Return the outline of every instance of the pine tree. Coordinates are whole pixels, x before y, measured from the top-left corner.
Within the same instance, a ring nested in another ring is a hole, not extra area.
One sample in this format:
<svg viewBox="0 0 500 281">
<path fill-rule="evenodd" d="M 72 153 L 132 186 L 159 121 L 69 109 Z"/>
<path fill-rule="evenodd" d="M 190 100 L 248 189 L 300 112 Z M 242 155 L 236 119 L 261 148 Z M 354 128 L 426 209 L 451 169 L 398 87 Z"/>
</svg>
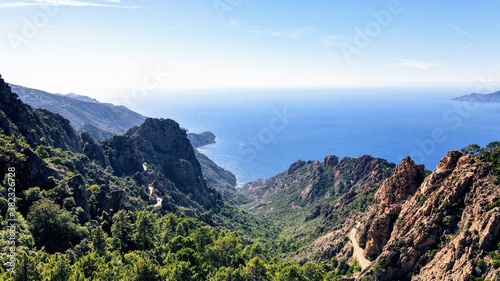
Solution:
<svg viewBox="0 0 500 281">
<path fill-rule="evenodd" d="M 43 274 L 43 280 L 52 281 L 65 281 L 69 280 L 71 273 L 70 262 L 66 255 L 60 253 L 56 253 L 49 256 L 46 263 L 44 264 L 43 268 L 42 276 Z"/>
<path fill-rule="evenodd" d="M 92 231 L 92 248 L 98 255 L 103 256 L 105 255 L 106 249 L 107 244 L 106 246 L 107 235 L 101 227 L 99 226 Z"/>
<path fill-rule="evenodd" d="M 28 220 L 30 224 L 31 232 L 35 240 L 35 243 L 38 248 L 45 247 L 45 249 L 48 253 L 63 252 L 72 246 L 72 244 L 77 244 L 85 235 L 85 229 L 77 225 L 71 213 L 63 209 L 57 204 L 47 199 L 43 199 L 38 201 L 30 208 L 30 212 L 28 216 Z"/>
<path fill-rule="evenodd" d="M 117 250 L 122 256 L 130 247 L 131 243 L 132 231 L 133 227 L 130 221 L 130 216 L 128 212 L 124 210 L 120 210 L 113 216 L 112 220 L 113 224 L 111 228 L 113 249 Z"/>
<path fill-rule="evenodd" d="M 158 240 L 158 233 L 157 216 L 147 211 L 139 211 L 137 214 L 137 219 L 135 227 L 134 240 L 137 249 L 142 250 L 146 250 L 154 248 Z"/>
<path fill-rule="evenodd" d="M 16 273 L 14 279 L 16 281 L 22 281 L 39 280 L 42 278 L 40 273 L 38 267 L 39 262 L 37 261 L 37 257 L 32 254 L 20 253 L 18 260 L 18 264 L 16 268 Z"/>
</svg>

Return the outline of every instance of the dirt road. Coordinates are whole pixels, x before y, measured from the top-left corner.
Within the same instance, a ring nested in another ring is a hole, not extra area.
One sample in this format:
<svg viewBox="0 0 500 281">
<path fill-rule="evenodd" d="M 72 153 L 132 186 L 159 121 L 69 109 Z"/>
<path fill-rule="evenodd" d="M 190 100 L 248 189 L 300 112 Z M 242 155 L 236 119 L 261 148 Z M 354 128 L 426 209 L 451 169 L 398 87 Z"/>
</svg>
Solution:
<svg viewBox="0 0 500 281">
<path fill-rule="evenodd" d="M 371 262 L 365 258 L 363 254 L 364 250 L 360 248 L 358 243 L 356 239 L 356 235 L 357 229 L 360 225 L 359 221 L 357 224 L 350 232 L 349 239 L 350 237 L 351 242 L 353 245 L 354 252 L 354 256 L 358 261 L 363 270 L 371 265 Z"/>
</svg>

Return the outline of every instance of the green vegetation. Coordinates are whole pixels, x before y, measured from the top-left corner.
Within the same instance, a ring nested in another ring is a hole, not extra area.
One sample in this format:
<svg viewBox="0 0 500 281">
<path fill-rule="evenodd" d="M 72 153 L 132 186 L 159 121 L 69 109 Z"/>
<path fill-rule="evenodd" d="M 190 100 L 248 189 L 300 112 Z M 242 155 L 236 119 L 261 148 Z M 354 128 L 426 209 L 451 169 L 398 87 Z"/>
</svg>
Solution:
<svg viewBox="0 0 500 281">
<path fill-rule="evenodd" d="M 146 186 L 137 186 L 136 175 L 132 177 L 117 177 L 83 155 L 47 146 L 38 146 L 33 152 L 61 174 L 52 176 L 47 186 L 20 186 L 16 192 L 16 269 L 15 273 L 9 272 L 5 264 L 0 264 L 0 280 L 197 280 L 304 280 L 308 281 L 340 280 L 341 276 L 350 275 L 361 270 L 358 263 L 350 265 L 344 260 L 333 260 L 329 263 L 291 262 L 286 258 L 294 255 L 300 246 L 294 237 L 282 235 L 277 239 L 279 229 L 266 219 L 260 219 L 225 203 L 216 212 L 210 211 L 195 218 L 182 208 L 169 213 L 152 207 L 148 200 Z M 28 165 L 28 160 L 23 149 L 32 149 L 21 139 L 0 134 L 2 164 L 11 163 L 20 169 Z M 8 194 L 5 183 L 0 189 L 0 211 L 2 226 L 0 233 L 0 247 L 5 250 L 9 244 L 7 224 L 8 206 Z M 128 198 L 119 210 L 103 209 L 99 193 L 112 191 L 126 191 Z M 83 204 L 76 194 L 84 186 L 87 199 L 90 219 L 84 216 Z M 8 251 L 1 251 L 0 259 L 9 260 Z"/>
<path fill-rule="evenodd" d="M 493 171 L 497 177 L 495 184 L 500 184 L 500 141 L 496 141 L 490 143 L 483 148 L 476 144 L 472 144 L 466 147 L 461 150 L 463 153 L 467 153 L 476 155 L 485 161 L 491 163 L 493 167 Z"/>
<path fill-rule="evenodd" d="M 442 222 L 444 226 L 449 227 L 451 225 L 452 221 L 452 217 L 450 216 L 446 216 L 444 217 Z"/>
<path fill-rule="evenodd" d="M 338 262 L 335 268 L 328 264 L 304 263 L 303 265 L 281 261 L 275 258 L 270 250 L 258 242 L 245 240 L 235 232 L 219 227 L 211 227 L 193 218 L 182 218 L 173 214 L 168 214 L 160 218 L 148 211 L 140 211 L 133 213 L 121 210 L 112 217 L 111 234 L 107 233 L 100 227 L 87 226 L 88 232 L 79 230 L 77 225 L 70 220 L 67 213 L 43 198 L 30 213 L 30 219 L 39 218 L 41 211 L 48 211 L 49 206 L 55 210 L 46 216 L 60 213 L 61 218 L 56 219 L 49 228 L 63 233 L 62 236 L 54 232 L 38 235 L 40 224 L 47 224 L 42 217 L 42 222 L 31 222 L 36 245 L 44 247 L 37 250 L 33 248 L 19 249 L 18 266 L 19 270 L 13 275 L 3 270 L 0 276 L 3 280 L 76 280 L 298 280 L 331 280 L 335 277 L 360 271 L 359 263 L 349 266 L 345 261 Z M 72 250 L 68 248 L 71 243 L 76 243 Z M 72 240 L 78 234 L 78 243 Z"/>
</svg>

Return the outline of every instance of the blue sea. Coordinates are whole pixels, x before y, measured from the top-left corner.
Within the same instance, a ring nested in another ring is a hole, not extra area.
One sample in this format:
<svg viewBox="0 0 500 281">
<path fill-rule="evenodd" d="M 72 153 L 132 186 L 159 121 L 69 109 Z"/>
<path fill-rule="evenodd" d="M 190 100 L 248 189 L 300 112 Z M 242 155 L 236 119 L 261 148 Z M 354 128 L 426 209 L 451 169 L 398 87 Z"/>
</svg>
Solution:
<svg viewBox="0 0 500 281">
<path fill-rule="evenodd" d="M 305 89 L 180 91 L 151 93 L 132 108 L 147 116 L 173 119 L 192 132 L 212 131 L 217 137 L 217 143 L 199 149 L 221 166 L 231 171 L 237 176 L 239 184 L 270 177 L 285 170 L 296 160 L 323 160 L 325 156 L 332 154 L 342 157 L 358 157 L 366 154 L 386 159 L 397 164 L 407 155 L 432 171 L 441 159 L 449 150 L 462 148 L 472 143 L 483 146 L 492 141 L 500 140 L 500 104 L 489 104 L 451 101 L 453 97 L 471 93 L 471 89 Z"/>
</svg>

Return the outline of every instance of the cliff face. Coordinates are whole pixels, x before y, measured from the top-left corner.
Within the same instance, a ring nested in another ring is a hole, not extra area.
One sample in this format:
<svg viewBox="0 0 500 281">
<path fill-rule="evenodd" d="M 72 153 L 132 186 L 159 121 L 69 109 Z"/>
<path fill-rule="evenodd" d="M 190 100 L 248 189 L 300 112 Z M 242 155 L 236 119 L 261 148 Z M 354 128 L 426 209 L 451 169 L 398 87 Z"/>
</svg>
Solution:
<svg viewBox="0 0 500 281">
<path fill-rule="evenodd" d="M 199 134 L 192 133 L 188 133 L 187 136 L 191 144 L 194 148 L 198 148 L 209 144 L 213 144 L 216 143 L 216 136 L 211 132 L 203 132 Z"/>
<path fill-rule="evenodd" d="M 208 187 L 203 177 L 200 164 L 197 159 L 193 148 L 187 138 L 186 132 L 175 121 L 168 119 L 146 119 L 145 123 L 138 127 L 131 128 L 124 136 L 116 136 L 103 142 L 104 148 L 109 157 L 111 165 L 116 175 L 121 176 L 131 176 L 137 173 L 143 173 L 148 166 L 152 167 L 173 184 L 175 188 L 186 195 L 192 194 L 192 199 L 207 209 L 215 206 L 216 192 Z"/>
<path fill-rule="evenodd" d="M 265 215 L 270 219 L 283 225 L 283 232 L 294 237 L 299 245 L 304 247 L 303 251 L 297 255 L 295 259 L 313 259 L 327 261 L 333 256 L 342 257 L 348 256 L 350 248 L 345 239 L 345 235 L 355 224 L 355 217 L 364 212 L 366 207 L 372 203 L 374 193 L 379 187 L 382 181 L 391 175 L 394 165 L 384 160 L 368 156 L 357 158 L 346 157 L 339 161 L 338 157 L 332 155 L 326 157 L 322 162 L 316 161 L 298 161 L 294 163 L 285 171 L 276 176 L 266 180 L 261 180 L 245 185 L 240 191 L 253 201 L 243 206 L 253 213 Z"/>
<path fill-rule="evenodd" d="M 0 76 L 0 110 L 2 113 L 0 116 L 0 127 L 6 135 L 12 135 L 23 136 L 29 144 L 35 147 L 39 145 L 46 145 L 76 152 L 81 152 L 81 148 L 79 143 L 79 139 L 68 121 L 61 116 L 45 110 L 38 109 L 34 109 L 20 100 L 17 95 L 12 92 L 11 89 Z"/>
<path fill-rule="evenodd" d="M 405 158 L 394 170 L 393 175 L 384 181 L 375 196 L 373 220 L 369 226 L 367 237 L 365 252 L 365 256 L 373 258 L 380 254 L 384 245 L 388 242 L 396 220 L 401 212 L 402 204 L 410 197 L 414 194 L 424 179 L 425 175 L 425 168 L 421 165 L 417 165 L 409 158 Z"/>
<path fill-rule="evenodd" d="M 426 178 L 414 194 L 399 204 L 394 200 L 399 191 L 383 194 L 381 190 L 377 197 L 376 209 L 381 208 L 371 223 L 366 252 L 377 254 L 381 247 L 381 253 L 375 260 L 370 270 L 363 274 L 375 276 L 383 280 L 468 280 L 472 276 L 500 280 L 499 270 L 487 265 L 491 263 L 488 253 L 497 251 L 500 231 L 500 208 L 494 204 L 500 197 L 500 189 L 494 182 L 491 165 L 472 155 L 464 155 L 457 151 L 452 151 L 443 158 L 434 172 Z M 413 188 L 420 178 L 413 165 L 400 166 L 400 172 L 410 185 L 401 184 L 399 190 L 408 190 L 411 195 Z M 384 215 L 395 208 L 400 210 L 399 214 L 392 217 L 390 221 L 395 221 L 392 230 L 388 231 L 383 227 L 379 228 L 372 226 L 383 219 Z M 382 185 L 387 186 L 397 176 L 396 173 Z M 410 183 L 413 177 L 415 183 Z"/>
<path fill-rule="evenodd" d="M 161 119 L 148 119 L 143 125 L 130 129 L 127 134 L 99 142 L 95 141 L 89 134 L 85 133 L 78 137 L 68 121 L 61 116 L 44 110 L 34 109 L 23 103 L 4 81 L 0 77 L 0 121 L 2 149 L 0 156 L 0 168 L 5 174 L 8 167 L 14 167 L 21 176 L 17 180 L 17 191 L 29 194 L 18 206 L 25 213 L 42 191 L 46 194 L 59 193 L 75 204 L 68 208 L 76 213 L 81 223 L 102 215 L 104 211 L 109 214 L 125 208 L 157 208 L 163 212 L 182 212 L 193 215 L 202 215 L 210 210 L 217 211 L 218 201 L 222 199 L 218 192 L 208 187 L 203 177 L 200 165 L 184 130 L 174 121 Z M 207 222 L 213 222 L 215 216 L 206 215 L 202 218 Z"/>
<path fill-rule="evenodd" d="M 301 201 L 307 202 L 317 200 L 322 197 L 327 197 L 341 195 L 358 191 L 366 192 L 391 174 L 394 165 L 382 159 L 375 158 L 370 156 L 365 156 L 358 158 L 345 157 L 339 162 L 338 157 L 331 155 L 326 157 L 323 162 L 315 161 L 304 161 L 300 160 L 292 164 L 288 170 L 276 176 L 266 180 L 260 180 L 246 185 L 242 190 L 248 197 L 255 200 L 266 201 L 266 198 L 275 194 L 279 194 L 281 190 L 287 190 L 299 192 Z"/>
</svg>

